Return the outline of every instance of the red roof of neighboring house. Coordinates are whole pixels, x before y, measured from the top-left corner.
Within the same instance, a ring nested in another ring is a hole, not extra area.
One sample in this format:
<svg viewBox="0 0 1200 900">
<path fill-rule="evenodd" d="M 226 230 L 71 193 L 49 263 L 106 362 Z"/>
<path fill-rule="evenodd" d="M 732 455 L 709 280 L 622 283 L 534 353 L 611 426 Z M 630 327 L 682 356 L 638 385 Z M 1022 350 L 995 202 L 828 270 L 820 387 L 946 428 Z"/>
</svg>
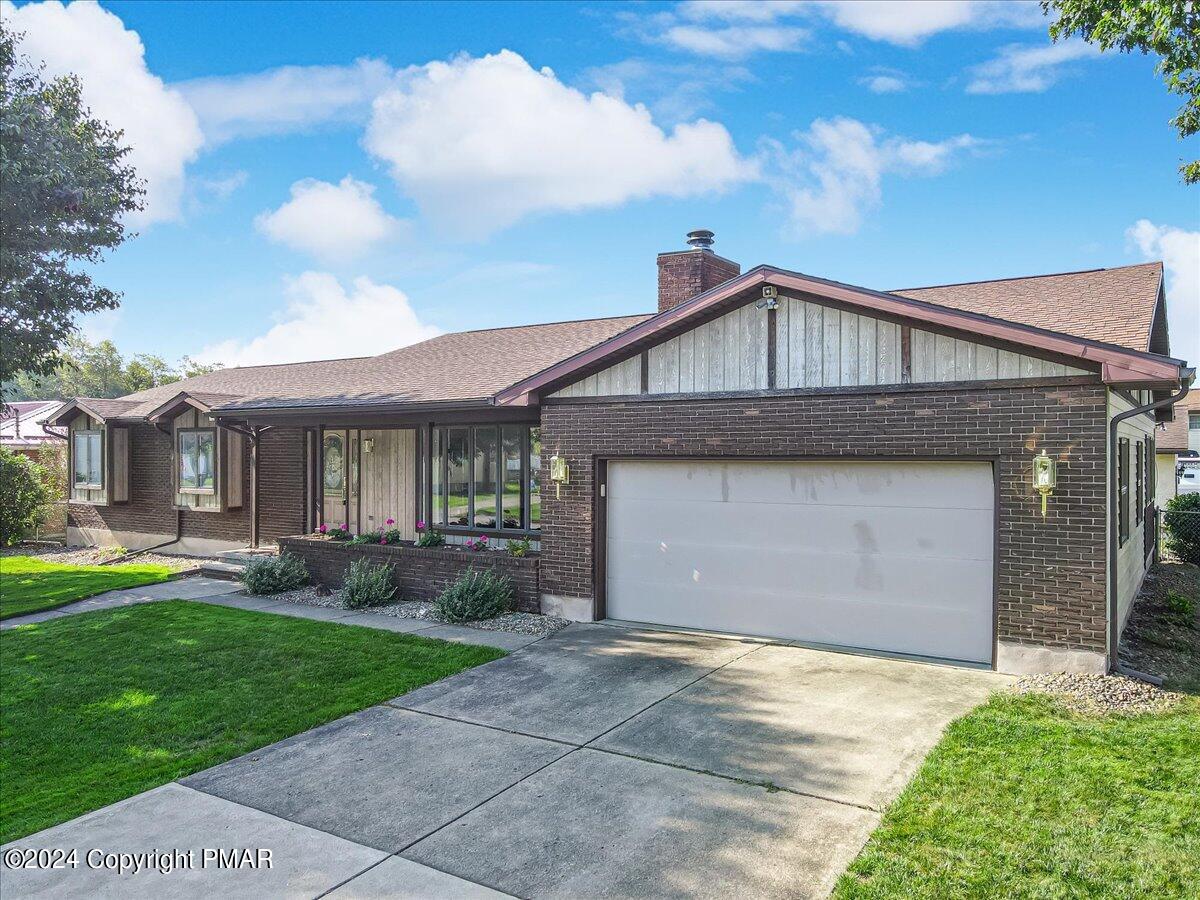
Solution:
<svg viewBox="0 0 1200 900">
<path fill-rule="evenodd" d="M 52 415 L 63 405 L 63 401 L 51 400 L 37 400 L 33 401 L 17 401 L 7 404 L 0 413 L 0 445 L 13 449 L 18 448 L 34 448 L 49 441 L 62 440 L 59 436 L 46 432 L 42 426 L 44 421 Z"/>
</svg>

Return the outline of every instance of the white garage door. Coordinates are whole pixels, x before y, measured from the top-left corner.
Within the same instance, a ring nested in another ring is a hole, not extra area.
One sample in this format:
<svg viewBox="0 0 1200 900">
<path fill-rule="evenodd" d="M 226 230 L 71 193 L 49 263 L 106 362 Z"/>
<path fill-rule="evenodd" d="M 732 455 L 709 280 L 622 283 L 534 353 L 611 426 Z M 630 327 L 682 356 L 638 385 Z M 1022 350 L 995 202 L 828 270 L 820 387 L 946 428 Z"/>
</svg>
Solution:
<svg viewBox="0 0 1200 900">
<path fill-rule="evenodd" d="M 991 662 L 993 638 L 993 478 L 990 464 L 966 462 L 860 462 L 614 461 L 609 464 L 607 486 L 607 614 L 609 618 L 801 640 L 807 642 L 976 662 Z"/>
</svg>

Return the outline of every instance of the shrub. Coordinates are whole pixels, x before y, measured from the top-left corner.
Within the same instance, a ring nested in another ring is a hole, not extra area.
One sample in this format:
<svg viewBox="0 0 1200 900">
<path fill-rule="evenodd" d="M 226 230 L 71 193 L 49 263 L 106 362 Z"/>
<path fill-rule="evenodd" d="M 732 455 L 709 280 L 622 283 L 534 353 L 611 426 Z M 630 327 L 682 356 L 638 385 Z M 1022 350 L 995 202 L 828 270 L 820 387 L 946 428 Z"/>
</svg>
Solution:
<svg viewBox="0 0 1200 900">
<path fill-rule="evenodd" d="M 425 521 L 418 521 L 416 527 L 419 533 L 416 543 L 416 547 L 429 548 L 440 546 L 445 543 L 444 535 L 427 527 Z"/>
<path fill-rule="evenodd" d="M 473 568 L 440 594 L 436 601 L 438 614 L 447 622 L 464 622 L 492 618 L 510 611 L 512 607 L 512 586 L 507 576 L 499 576 L 490 570 L 477 572 Z"/>
<path fill-rule="evenodd" d="M 50 498 L 46 485 L 47 477 L 43 467 L 7 449 L 0 447 L 0 545 L 9 546 L 18 543 L 27 531 L 38 524 L 42 507 Z"/>
<path fill-rule="evenodd" d="M 506 543 L 506 549 L 511 556 L 518 558 L 526 557 L 530 550 L 532 545 L 530 539 L 526 538 L 525 539 L 509 540 Z"/>
<path fill-rule="evenodd" d="M 1200 565 L 1200 493 L 1180 494 L 1168 501 L 1163 523 L 1167 534 L 1167 548 L 1182 560 L 1189 563 Z"/>
<path fill-rule="evenodd" d="M 325 529 L 323 532 L 329 539 L 337 541 L 347 541 L 351 539 L 352 535 L 344 523 L 337 526 L 321 526 Z"/>
<path fill-rule="evenodd" d="M 377 544 L 381 543 L 381 532 L 377 531 L 373 531 L 360 534 L 350 539 L 349 543 L 353 545 L 372 544 Z"/>
<path fill-rule="evenodd" d="M 369 560 L 361 558 L 351 562 L 338 596 L 344 608 L 357 609 L 389 603 L 394 598 L 395 588 L 391 581 L 392 567 L 384 564 L 373 564 Z"/>
<path fill-rule="evenodd" d="M 261 595 L 272 594 L 295 589 L 301 587 L 309 582 L 309 575 L 302 560 L 293 554 L 283 553 L 276 557 L 265 557 L 248 562 L 240 580 L 250 594 Z"/>
<path fill-rule="evenodd" d="M 1166 603 L 1171 612 L 1188 624 L 1194 620 L 1196 605 L 1194 598 L 1170 589 L 1166 596 Z"/>
</svg>

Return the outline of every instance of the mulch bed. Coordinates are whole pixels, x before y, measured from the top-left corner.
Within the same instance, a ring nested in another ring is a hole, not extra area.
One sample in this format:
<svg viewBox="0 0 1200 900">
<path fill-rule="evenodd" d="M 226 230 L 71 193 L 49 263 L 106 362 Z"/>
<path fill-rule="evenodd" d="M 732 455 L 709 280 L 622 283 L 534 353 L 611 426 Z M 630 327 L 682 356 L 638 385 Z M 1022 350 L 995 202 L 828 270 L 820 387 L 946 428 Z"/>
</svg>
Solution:
<svg viewBox="0 0 1200 900">
<path fill-rule="evenodd" d="M 1146 578 L 1140 595 L 1135 603 L 1123 635 L 1119 655 L 1120 661 L 1129 668 L 1162 677 L 1167 688 L 1200 694 L 1200 567 L 1177 561 L 1165 561 L 1156 564 Z M 1188 618 L 1171 608 L 1167 598 L 1171 592 L 1193 599 L 1193 614 Z"/>
</svg>

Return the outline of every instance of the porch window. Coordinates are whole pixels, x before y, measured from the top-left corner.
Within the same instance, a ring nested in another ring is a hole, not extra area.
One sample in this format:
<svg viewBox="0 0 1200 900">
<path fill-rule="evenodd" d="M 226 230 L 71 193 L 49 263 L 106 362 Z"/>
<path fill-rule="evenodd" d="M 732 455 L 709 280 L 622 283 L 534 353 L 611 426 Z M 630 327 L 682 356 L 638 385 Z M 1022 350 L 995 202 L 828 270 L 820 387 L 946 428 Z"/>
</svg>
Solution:
<svg viewBox="0 0 1200 900">
<path fill-rule="evenodd" d="M 177 432 L 178 438 L 178 489 L 179 493 L 200 494 L 211 494 L 215 492 L 216 454 L 216 429 L 205 428 L 203 429 L 181 429 Z"/>
<path fill-rule="evenodd" d="M 468 531 L 531 531 L 540 528 L 540 488 L 537 468 L 540 464 L 540 437 L 538 428 L 524 425 L 440 426 L 433 431 L 431 488 L 433 507 L 430 521 L 438 527 Z"/>
<path fill-rule="evenodd" d="M 103 467 L 103 432 L 99 430 L 75 430 L 73 434 L 73 485 L 77 488 L 91 490 L 99 490 L 104 488 Z"/>
</svg>

